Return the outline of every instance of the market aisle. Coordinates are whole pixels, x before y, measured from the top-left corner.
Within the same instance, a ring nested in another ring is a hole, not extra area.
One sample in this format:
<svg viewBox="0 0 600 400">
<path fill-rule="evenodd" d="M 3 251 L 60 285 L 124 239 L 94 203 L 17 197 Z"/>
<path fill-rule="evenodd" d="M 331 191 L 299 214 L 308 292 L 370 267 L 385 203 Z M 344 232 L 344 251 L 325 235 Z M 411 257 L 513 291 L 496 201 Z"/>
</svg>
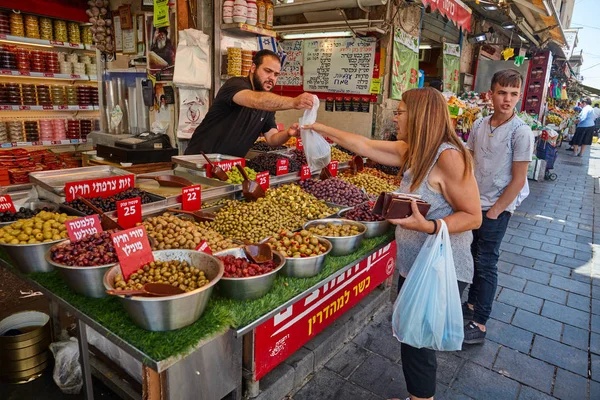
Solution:
<svg viewBox="0 0 600 400">
<path fill-rule="evenodd" d="M 597 179 L 600 175 L 600 145 L 594 145 L 590 157 L 576 158 L 569 152 L 561 150 L 554 170 L 559 176 L 555 182 L 530 182 L 531 194 L 514 215 L 502 245 L 499 267 L 499 286 L 491 320 L 488 324 L 488 339 L 484 345 L 466 347 L 463 352 L 441 353 L 438 357 L 438 387 L 436 399 L 600 399 L 600 216 L 600 187 Z M 293 396 L 294 400 L 320 399 L 385 399 L 407 395 L 400 360 L 400 345 L 391 335 L 391 304 L 383 309 L 365 329 L 343 348 Z"/>
</svg>

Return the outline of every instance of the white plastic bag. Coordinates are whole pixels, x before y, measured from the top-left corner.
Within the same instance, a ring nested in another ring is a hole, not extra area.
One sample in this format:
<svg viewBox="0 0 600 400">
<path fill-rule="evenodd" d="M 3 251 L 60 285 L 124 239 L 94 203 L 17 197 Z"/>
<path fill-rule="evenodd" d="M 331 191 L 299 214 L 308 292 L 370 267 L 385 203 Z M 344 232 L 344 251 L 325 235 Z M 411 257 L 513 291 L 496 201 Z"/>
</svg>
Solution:
<svg viewBox="0 0 600 400">
<path fill-rule="evenodd" d="M 49 347 L 53 354 L 55 359 L 55 365 L 53 375 L 53 379 L 62 392 L 68 394 L 78 394 L 81 390 L 83 383 L 81 367 L 79 361 L 79 350 L 78 343 L 76 338 L 70 338 L 70 340 L 51 343 Z"/>
<path fill-rule="evenodd" d="M 318 171 L 326 167 L 331 162 L 331 148 L 328 142 L 320 135 L 312 130 L 306 129 L 301 129 L 301 138 L 308 164 L 311 171 Z M 313 95 L 313 107 L 309 110 L 305 110 L 303 117 L 299 121 L 300 128 L 305 125 L 310 125 L 316 122 L 319 105 L 319 101 L 318 97 Z"/>
<path fill-rule="evenodd" d="M 183 89 L 179 89 L 180 110 L 177 133 L 177 137 L 180 139 L 190 139 L 192 136 L 195 130 L 200 124 L 208 112 L 209 106 L 209 91 L 205 89 Z"/>
<path fill-rule="evenodd" d="M 427 238 L 416 259 L 403 285 L 400 293 L 394 305 L 392 320 L 393 335 L 401 342 L 416 348 L 426 348 L 441 351 L 455 351 L 461 349 L 464 335 L 461 305 L 449 234 L 445 222 L 441 221 L 442 225 L 438 234 Z"/>
<path fill-rule="evenodd" d="M 191 87 L 209 89 L 211 88 L 211 70 L 209 46 L 209 36 L 198 30 L 192 29 L 186 29 L 179 32 L 179 40 L 177 48 L 173 80 L 174 84 L 180 87 Z"/>
</svg>

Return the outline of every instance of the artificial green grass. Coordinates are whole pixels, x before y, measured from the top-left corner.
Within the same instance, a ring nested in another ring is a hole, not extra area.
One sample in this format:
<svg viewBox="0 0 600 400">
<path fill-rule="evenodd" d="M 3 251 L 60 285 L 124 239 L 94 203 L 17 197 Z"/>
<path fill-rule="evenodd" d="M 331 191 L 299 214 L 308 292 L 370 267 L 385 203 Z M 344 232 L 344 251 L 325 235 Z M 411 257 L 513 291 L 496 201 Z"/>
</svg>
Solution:
<svg viewBox="0 0 600 400">
<path fill-rule="evenodd" d="M 376 248 L 392 240 L 393 232 L 382 236 L 365 240 L 359 249 L 350 255 L 341 257 L 328 257 L 321 273 L 313 278 L 291 278 L 278 276 L 271 291 L 261 298 L 253 301 L 239 301 L 219 297 L 215 290 L 202 317 L 192 325 L 177 330 L 165 332 L 151 332 L 135 326 L 116 298 L 110 297 L 99 299 L 88 298 L 77 294 L 68 288 L 57 272 L 43 273 L 34 273 L 27 276 L 70 304 L 120 338 L 138 349 L 154 361 L 159 361 L 188 352 L 202 340 L 232 327 L 237 328 L 245 326 L 316 284 L 340 269 L 369 254 Z M 7 258 L 1 252 L 0 257 Z"/>
</svg>

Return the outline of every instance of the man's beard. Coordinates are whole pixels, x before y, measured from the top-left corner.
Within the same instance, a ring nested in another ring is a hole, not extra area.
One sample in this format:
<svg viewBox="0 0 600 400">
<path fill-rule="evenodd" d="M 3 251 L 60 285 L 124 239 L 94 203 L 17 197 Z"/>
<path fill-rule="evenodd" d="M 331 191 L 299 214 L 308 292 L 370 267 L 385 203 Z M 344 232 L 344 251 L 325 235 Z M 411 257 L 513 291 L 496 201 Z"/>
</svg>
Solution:
<svg viewBox="0 0 600 400">
<path fill-rule="evenodd" d="M 266 91 L 263 85 L 260 81 L 258 77 L 254 74 L 251 77 L 255 91 Z M 274 82 L 270 81 L 272 84 L 271 91 L 274 87 Z"/>
<path fill-rule="evenodd" d="M 167 40 L 166 38 L 163 40 L 157 40 L 156 44 L 158 48 L 159 49 L 163 49 L 166 45 Z"/>
</svg>

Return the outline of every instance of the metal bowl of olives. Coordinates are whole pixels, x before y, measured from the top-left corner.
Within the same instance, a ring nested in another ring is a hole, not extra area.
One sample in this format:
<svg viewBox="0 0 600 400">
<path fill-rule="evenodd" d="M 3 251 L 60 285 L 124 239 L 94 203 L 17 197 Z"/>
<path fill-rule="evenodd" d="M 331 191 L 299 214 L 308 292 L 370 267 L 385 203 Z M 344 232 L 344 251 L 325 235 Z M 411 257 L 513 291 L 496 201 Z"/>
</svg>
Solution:
<svg viewBox="0 0 600 400">
<path fill-rule="evenodd" d="M 222 277 L 218 284 L 219 292 L 222 296 L 239 300 L 251 300 L 260 298 L 270 291 L 275 281 L 276 275 L 282 269 L 286 263 L 286 259 L 278 251 L 273 251 L 273 260 L 276 265 L 272 271 L 260 275 L 245 277 Z M 221 257 L 230 255 L 239 258 L 247 259 L 244 250 L 240 248 L 235 248 L 215 253 L 214 256 Z"/>
<path fill-rule="evenodd" d="M 49 202 L 35 200 L 37 201 L 29 201 L 23 204 L 17 209 L 17 213 L 10 213 L 10 216 L 6 212 L 1 214 L 6 214 L 8 215 L 0 215 L 0 227 L 7 226 L 22 218 L 31 218 L 36 214 L 35 211 L 45 209 L 48 211 L 57 212 L 59 208 L 57 204 Z M 7 221 L 6 218 L 11 217 L 14 218 Z M 24 216 L 20 216 L 21 214 L 25 214 Z M 17 216 L 12 217 L 15 214 Z"/>
<path fill-rule="evenodd" d="M 389 230 L 392 225 L 387 220 L 375 221 L 369 221 L 359 220 L 359 222 L 365 225 L 367 229 L 365 233 L 364 238 L 371 238 L 383 235 Z M 338 212 L 339 217 L 344 218 L 346 213 L 354 208 L 345 208 Z"/>
<path fill-rule="evenodd" d="M 331 256 L 342 256 L 350 254 L 357 250 L 362 242 L 367 230 L 366 226 L 362 223 L 350 220 L 330 218 L 311 221 L 304 225 L 304 229 L 317 236 L 322 237 L 330 241 L 332 246 Z M 313 228 L 317 231 L 312 232 Z M 350 228 L 344 228 L 345 226 Z"/>
<path fill-rule="evenodd" d="M 315 236 L 320 246 L 321 245 L 326 249 L 321 254 L 309 256 L 298 255 L 290 257 L 286 257 L 286 263 L 280 271 L 280 274 L 288 277 L 301 278 L 309 278 L 318 275 L 322 270 L 324 266 L 326 257 L 332 250 L 332 246 L 331 242 L 324 238 Z M 275 238 L 267 238 L 262 241 L 270 244 L 269 242 Z"/>
<path fill-rule="evenodd" d="M 203 271 L 209 282 L 201 287 L 188 292 L 176 295 L 163 297 L 117 296 L 128 314 L 137 326 L 150 331 L 168 331 L 182 328 L 191 324 L 198 320 L 204 312 L 214 287 L 220 280 L 224 271 L 223 263 L 215 257 L 204 253 L 192 250 L 161 250 L 153 252 L 155 261 L 176 261 L 185 262 Z M 106 290 L 115 289 L 115 279 L 120 273 L 120 266 L 116 265 L 106 272 L 103 283 Z"/>
<path fill-rule="evenodd" d="M 45 258 L 46 262 L 55 268 L 59 273 L 67 285 L 74 291 L 86 297 L 97 298 L 101 298 L 107 296 L 106 291 L 104 287 L 103 280 L 105 273 L 117 263 L 112 263 L 103 265 L 91 266 L 71 266 L 55 262 L 52 258 L 52 252 L 54 247 L 71 243 L 69 239 L 51 246 L 46 253 Z"/>
</svg>

